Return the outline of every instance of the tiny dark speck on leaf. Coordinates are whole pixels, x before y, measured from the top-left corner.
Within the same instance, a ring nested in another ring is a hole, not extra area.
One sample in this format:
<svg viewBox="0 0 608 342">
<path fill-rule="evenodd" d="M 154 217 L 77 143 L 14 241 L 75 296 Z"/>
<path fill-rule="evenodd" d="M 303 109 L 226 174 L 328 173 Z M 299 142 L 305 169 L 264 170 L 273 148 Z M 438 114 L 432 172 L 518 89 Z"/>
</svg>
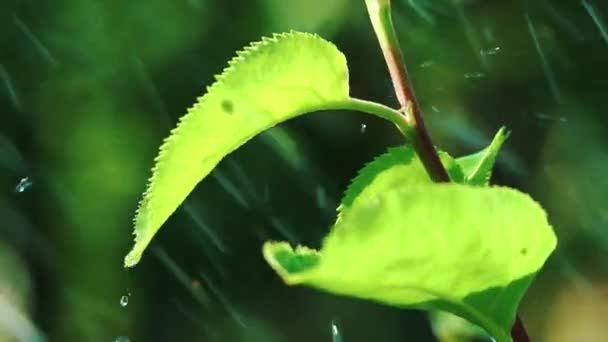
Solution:
<svg viewBox="0 0 608 342">
<path fill-rule="evenodd" d="M 526 256 L 528 251 L 526 247 L 525 247 L 520 250 L 520 254 L 523 256 Z"/>
<path fill-rule="evenodd" d="M 222 110 L 228 114 L 232 114 L 234 111 L 234 103 L 229 100 L 222 100 L 221 104 Z"/>
</svg>

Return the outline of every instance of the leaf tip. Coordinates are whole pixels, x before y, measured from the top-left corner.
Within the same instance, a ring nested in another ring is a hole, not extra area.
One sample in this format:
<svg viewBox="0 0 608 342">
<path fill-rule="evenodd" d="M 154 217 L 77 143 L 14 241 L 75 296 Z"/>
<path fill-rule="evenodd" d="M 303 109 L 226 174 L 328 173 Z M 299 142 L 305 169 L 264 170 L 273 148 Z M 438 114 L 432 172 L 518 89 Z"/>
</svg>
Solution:
<svg viewBox="0 0 608 342">
<path fill-rule="evenodd" d="M 304 246 L 298 246 L 294 249 L 288 242 L 269 241 L 264 243 L 262 250 L 264 258 L 275 271 L 288 285 L 292 285 L 302 283 L 305 275 L 313 270 L 320 263 L 320 255 L 318 251 Z"/>
<path fill-rule="evenodd" d="M 141 258 L 141 252 L 140 252 L 134 248 L 132 251 L 130 251 L 124 259 L 124 267 L 126 268 L 130 268 L 136 266 L 139 262 Z"/>
</svg>

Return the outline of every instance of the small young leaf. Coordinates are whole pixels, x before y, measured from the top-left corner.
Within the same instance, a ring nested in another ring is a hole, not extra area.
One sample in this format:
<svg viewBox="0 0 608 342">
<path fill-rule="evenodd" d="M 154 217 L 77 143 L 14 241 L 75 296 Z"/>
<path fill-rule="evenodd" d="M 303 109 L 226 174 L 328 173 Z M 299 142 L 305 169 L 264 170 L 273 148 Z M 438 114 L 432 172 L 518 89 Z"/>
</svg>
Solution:
<svg viewBox="0 0 608 342">
<path fill-rule="evenodd" d="M 387 152 L 376 158 L 361 169 L 346 190 L 338 208 L 340 218 L 343 212 L 352 206 L 355 200 L 367 201 L 389 190 L 402 185 L 411 185 L 432 184 L 433 182 L 413 149 L 408 146 L 401 146 L 397 147 L 389 148 Z M 464 176 L 460 167 L 452 157 L 446 153 L 440 151 L 439 156 L 452 181 L 456 183 L 464 183 Z"/>
<path fill-rule="evenodd" d="M 138 262 L 144 250 L 161 226 L 177 208 L 200 181 L 228 154 L 259 133 L 279 123 L 304 113 L 331 108 L 333 103 L 348 101 L 348 72 L 344 55 L 332 44 L 312 34 L 292 32 L 265 39 L 248 47 L 232 60 L 217 80 L 180 121 L 160 149 L 147 189 L 139 206 L 135 219 L 135 245 L 125 259 L 125 266 L 133 266 Z"/>
<path fill-rule="evenodd" d="M 337 294 L 367 299 L 395 306 L 445 310 L 461 316 L 485 329 L 500 342 L 510 341 L 509 330 L 514 321 L 517 307 L 529 284 L 556 246 L 556 238 L 542 208 L 527 195 L 512 189 L 499 187 L 484 187 L 456 184 L 404 185 L 378 194 L 376 198 L 365 201 L 356 201 L 326 237 L 319 252 L 303 247 L 293 249 L 285 242 L 266 242 L 263 248 L 264 257 L 288 285 L 303 284 Z"/>
<path fill-rule="evenodd" d="M 461 157 L 456 160 L 466 176 L 465 183 L 473 185 L 484 186 L 489 184 L 491 175 L 498 152 L 508 136 L 506 129 L 502 126 L 496 134 L 489 146 L 478 152 L 467 156 Z"/>
</svg>

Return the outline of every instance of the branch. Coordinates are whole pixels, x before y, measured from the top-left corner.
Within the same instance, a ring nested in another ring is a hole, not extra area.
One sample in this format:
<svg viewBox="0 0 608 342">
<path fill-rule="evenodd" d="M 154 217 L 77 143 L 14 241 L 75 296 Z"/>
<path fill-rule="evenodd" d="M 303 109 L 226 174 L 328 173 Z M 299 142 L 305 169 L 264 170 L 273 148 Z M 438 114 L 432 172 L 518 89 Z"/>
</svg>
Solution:
<svg viewBox="0 0 608 342">
<path fill-rule="evenodd" d="M 431 137 L 426 129 L 420 112 L 420 108 L 409 80 L 407 71 L 392 22 L 390 8 L 390 0 L 365 0 L 371 21 L 387 64 L 397 98 L 401 107 L 400 111 L 404 114 L 407 122 L 413 131 L 412 144 L 430 177 L 437 182 L 450 182 L 449 177 L 432 143 Z"/>
</svg>

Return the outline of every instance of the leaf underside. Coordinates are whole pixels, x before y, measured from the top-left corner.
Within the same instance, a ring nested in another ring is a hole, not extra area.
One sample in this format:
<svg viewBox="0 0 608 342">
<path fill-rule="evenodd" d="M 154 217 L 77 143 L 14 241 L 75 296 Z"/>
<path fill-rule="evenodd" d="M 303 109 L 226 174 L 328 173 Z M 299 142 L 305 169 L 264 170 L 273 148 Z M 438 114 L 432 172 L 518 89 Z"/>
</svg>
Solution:
<svg viewBox="0 0 608 342">
<path fill-rule="evenodd" d="M 281 122 L 302 114 L 328 108 L 333 104 L 348 99 L 348 72 L 344 55 L 332 44 L 315 35 L 295 32 L 273 36 L 253 44 L 237 54 L 217 80 L 180 121 L 161 147 L 146 190 L 141 201 L 134 220 L 135 245 L 125 259 L 125 266 L 129 267 L 138 263 L 144 250 L 161 226 L 186 198 L 198 183 L 228 154 L 259 133 Z"/>
<path fill-rule="evenodd" d="M 342 216 L 325 239 L 319 252 L 302 246 L 293 249 L 285 242 L 267 242 L 263 249 L 265 258 L 288 285 L 304 284 L 336 294 L 368 299 L 395 306 L 445 310 L 466 318 L 484 328 L 499 341 L 509 341 L 509 330 L 514 320 L 517 306 L 530 283 L 556 245 L 556 238 L 541 207 L 528 196 L 513 189 L 452 184 L 431 184 L 398 186 L 380 193 L 373 199 L 354 202 L 347 214 Z"/>
</svg>

